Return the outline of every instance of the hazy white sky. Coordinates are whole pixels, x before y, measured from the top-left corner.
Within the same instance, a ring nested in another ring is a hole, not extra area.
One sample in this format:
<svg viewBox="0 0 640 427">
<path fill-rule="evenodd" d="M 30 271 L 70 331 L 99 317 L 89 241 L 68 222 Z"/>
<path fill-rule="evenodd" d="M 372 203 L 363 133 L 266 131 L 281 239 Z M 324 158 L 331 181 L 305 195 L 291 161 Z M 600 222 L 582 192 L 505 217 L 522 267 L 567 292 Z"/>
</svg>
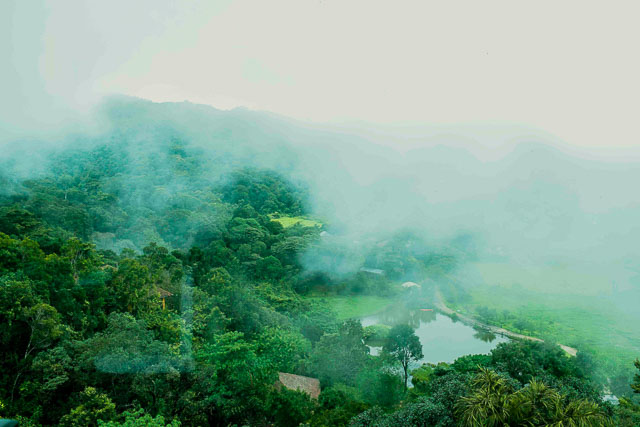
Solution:
<svg viewBox="0 0 640 427">
<path fill-rule="evenodd" d="M 314 121 L 360 120 L 374 122 L 514 122 L 539 127 L 572 144 L 584 146 L 639 146 L 640 77 L 640 1 L 387 1 L 357 0 L 225 1 L 112 0 L 78 1 L 8 0 L 0 4 L 0 25 L 11 33 L 0 42 L 1 56 L 9 59 L 0 70 L 5 96 L 0 113 L 18 118 L 47 115 L 45 105 L 55 105 L 57 110 L 89 106 L 102 94 L 118 92 L 161 101 L 191 101 L 226 108 L 245 106 Z"/>
</svg>

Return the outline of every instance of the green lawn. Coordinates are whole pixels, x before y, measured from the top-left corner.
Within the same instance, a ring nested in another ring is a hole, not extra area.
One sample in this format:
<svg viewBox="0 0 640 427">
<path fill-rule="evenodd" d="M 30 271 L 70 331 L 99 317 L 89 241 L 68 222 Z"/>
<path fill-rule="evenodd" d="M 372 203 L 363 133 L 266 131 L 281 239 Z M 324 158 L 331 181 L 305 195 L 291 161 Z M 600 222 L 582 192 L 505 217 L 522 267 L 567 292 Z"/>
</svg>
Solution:
<svg viewBox="0 0 640 427">
<path fill-rule="evenodd" d="M 325 296 L 321 297 L 307 297 L 311 299 L 324 302 L 336 312 L 338 319 L 343 320 L 351 318 L 358 318 L 377 313 L 385 308 L 393 302 L 390 298 L 374 296 Z"/>
<path fill-rule="evenodd" d="M 467 273 L 482 279 L 485 283 L 510 289 L 517 288 L 522 288 L 550 294 L 595 295 L 612 292 L 612 283 L 609 278 L 601 274 L 583 271 L 574 267 L 559 265 L 546 265 L 533 267 L 507 263 L 484 262 L 470 263 L 467 267 Z"/>
<path fill-rule="evenodd" d="M 278 218 L 271 218 L 272 222 L 273 221 L 279 222 L 285 229 L 299 223 L 301 225 L 304 227 L 309 227 L 320 226 L 324 225 L 322 223 L 314 220 L 299 216 L 294 217 L 282 216 Z"/>
<path fill-rule="evenodd" d="M 632 360 L 640 354 L 640 332 L 635 321 L 620 313 L 616 306 L 606 298 L 612 291 L 605 278 L 570 271 L 563 268 L 544 268 L 534 271 L 511 265 L 494 263 L 476 263 L 466 272 L 467 278 L 480 277 L 483 285 L 467 287 L 471 300 L 456 308 L 473 315 L 477 308 L 483 306 L 501 313 L 506 310 L 512 314 L 511 318 L 499 314 L 496 324 L 507 329 L 553 341 L 587 351 L 596 357 L 605 371 L 610 373 L 621 366 L 630 366 Z"/>
</svg>

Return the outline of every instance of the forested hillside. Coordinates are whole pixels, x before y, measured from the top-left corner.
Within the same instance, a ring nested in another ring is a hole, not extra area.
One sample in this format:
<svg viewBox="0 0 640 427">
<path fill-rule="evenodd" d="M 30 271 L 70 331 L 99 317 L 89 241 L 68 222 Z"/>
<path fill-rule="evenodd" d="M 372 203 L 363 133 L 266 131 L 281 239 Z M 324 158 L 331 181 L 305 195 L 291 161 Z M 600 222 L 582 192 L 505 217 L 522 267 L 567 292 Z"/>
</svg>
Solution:
<svg viewBox="0 0 640 427">
<path fill-rule="evenodd" d="M 471 237 L 461 234 L 438 246 L 425 245 L 411 231 L 397 233 L 362 253 L 360 263 L 388 272 L 380 277 L 358 270 L 320 269 L 351 254 L 331 253 L 331 239 L 341 239 L 341 224 L 327 223 L 314 209 L 313 185 L 293 173 L 296 158 L 283 143 L 254 142 L 258 131 L 233 125 L 235 115 L 212 114 L 198 137 L 188 126 L 172 126 L 172 107 L 156 108 L 130 101 L 110 108 L 108 129 L 94 134 L 72 136 L 42 152 L 30 172 L 16 170 L 15 157 L 2 160 L 0 199 L 0 417 L 20 419 L 22 425 L 219 425 L 337 426 L 574 425 L 639 425 L 640 411 L 630 393 L 617 407 L 603 401 L 604 388 L 591 377 L 595 365 L 587 352 L 571 358 L 555 345 L 515 341 L 498 345 L 489 355 L 467 355 L 450 364 L 426 365 L 413 370 L 408 389 L 404 386 L 403 357 L 417 337 L 411 332 L 388 332 L 376 337 L 384 347 L 381 356 L 373 356 L 366 344 L 375 331 L 352 319 L 344 320 L 322 295 L 398 297 L 400 280 L 442 277 L 473 256 Z M 320 379 L 320 397 L 276 386 L 279 371 Z M 466 291 L 453 285 L 444 291 L 452 301 L 464 301 Z M 634 391 L 640 392 L 640 377 L 636 377 Z M 317 268 L 307 270 L 311 258 Z"/>
</svg>

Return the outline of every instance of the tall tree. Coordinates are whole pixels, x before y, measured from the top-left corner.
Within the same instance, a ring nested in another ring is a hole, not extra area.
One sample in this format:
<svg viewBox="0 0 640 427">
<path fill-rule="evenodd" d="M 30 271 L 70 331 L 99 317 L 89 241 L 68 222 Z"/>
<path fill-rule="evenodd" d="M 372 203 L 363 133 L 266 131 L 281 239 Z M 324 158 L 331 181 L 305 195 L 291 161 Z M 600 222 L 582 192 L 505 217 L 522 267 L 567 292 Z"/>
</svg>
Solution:
<svg viewBox="0 0 640 427">
<path fill-rule="evenodd" d="M 634 391 L 634 393 L 640 393 L 640 373 L 636 373 L 634 377 L 634 381 L 631 385 L 631 387 Z M 636 359 L 634 363 L 635 367 L 639 370 L 640 370 L 640 359 Z"/>
<path fill-rule="evenodd" d="M 422 346 L 418 338 L 415 334 L 413 329 L 408 325 L 401 324 L 393 327 L 389 332 L 388 336 L 384 345 L 383 350 L 390 355 L 401 364 L 404 374 L 404 387 L 406 392 L 407 386 L 409 365 L 412 360 L 417 361 L 423 357 Z"/>
</svg>

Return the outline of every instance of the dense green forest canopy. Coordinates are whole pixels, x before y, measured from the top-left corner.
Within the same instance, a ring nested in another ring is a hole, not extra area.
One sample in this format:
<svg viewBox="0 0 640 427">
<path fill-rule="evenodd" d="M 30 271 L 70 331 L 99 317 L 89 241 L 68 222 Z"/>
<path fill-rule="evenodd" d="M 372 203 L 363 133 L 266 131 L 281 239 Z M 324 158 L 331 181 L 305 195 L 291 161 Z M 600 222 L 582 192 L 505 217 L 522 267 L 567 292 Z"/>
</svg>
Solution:
<svg viewBox="0 0 640 427">
<path fill-rule="evenodd" d="M 460 234 L 443 245 L 430 246 L 410 231 L 385 236 L 385 243 L 355 255 L 340 245 L 340 225 L 323 223 L 312 209 L 310 184 L 289 174 L 294 157 L 284 152 L 267 152 L 246 142 L 230 147 L 223 125 L 210 135 L 213 149 L 205 147 L 193 133 L 171 127 L 170 110 L 159 110 L 156 115 L 132 102 L 112 111 L 114 127 L 96 136 L 79 136 L 46 154 L 46 159 L 25 179 L 6 160 L 0 178 L 0 416 L 19 418 L 24 425 L 270 425 L 293 426 L 305 423 L 315 426 L 593 425 L 638 425 L 640 412 L 632 393 L 640 388 L 638 378 L 617 407 L 602 401 L 603 387 L 591 377 L 594 362 L 587 352 L 570 358 L 556 345 L 515 341 L 499 345 L 490 355 L 467 355 L 450 364 L 424 365 L 409 373 L 409 361 L 422 356 L 419 342 L 408 326 L 379 337 L 384 343 L 382 355 L 372 356 L 366 344 L 367 333 L 358 320 L 340 320 L 330 305 L 309 296 L 358 294 L 396 297 L 398 280 L 445 277 L 474 256 L 472 236 Z M 305 393 L 275 386 L 280 371 L 320 379 L 321 392 L 317 401 Z M 310 256 L 320 265 L 343 265 L 343 260 L 357 257 L 357 266 L 372 266 L 387 273 L 381 277 L 357 270 L 305 268 Z M 443 290 L 451 301 L 464 300 L 466 291 L 453 285 Z M 286 227 L 278 218 L 315 218 L 312 227 L 301 221 Z"/>
</svg>

